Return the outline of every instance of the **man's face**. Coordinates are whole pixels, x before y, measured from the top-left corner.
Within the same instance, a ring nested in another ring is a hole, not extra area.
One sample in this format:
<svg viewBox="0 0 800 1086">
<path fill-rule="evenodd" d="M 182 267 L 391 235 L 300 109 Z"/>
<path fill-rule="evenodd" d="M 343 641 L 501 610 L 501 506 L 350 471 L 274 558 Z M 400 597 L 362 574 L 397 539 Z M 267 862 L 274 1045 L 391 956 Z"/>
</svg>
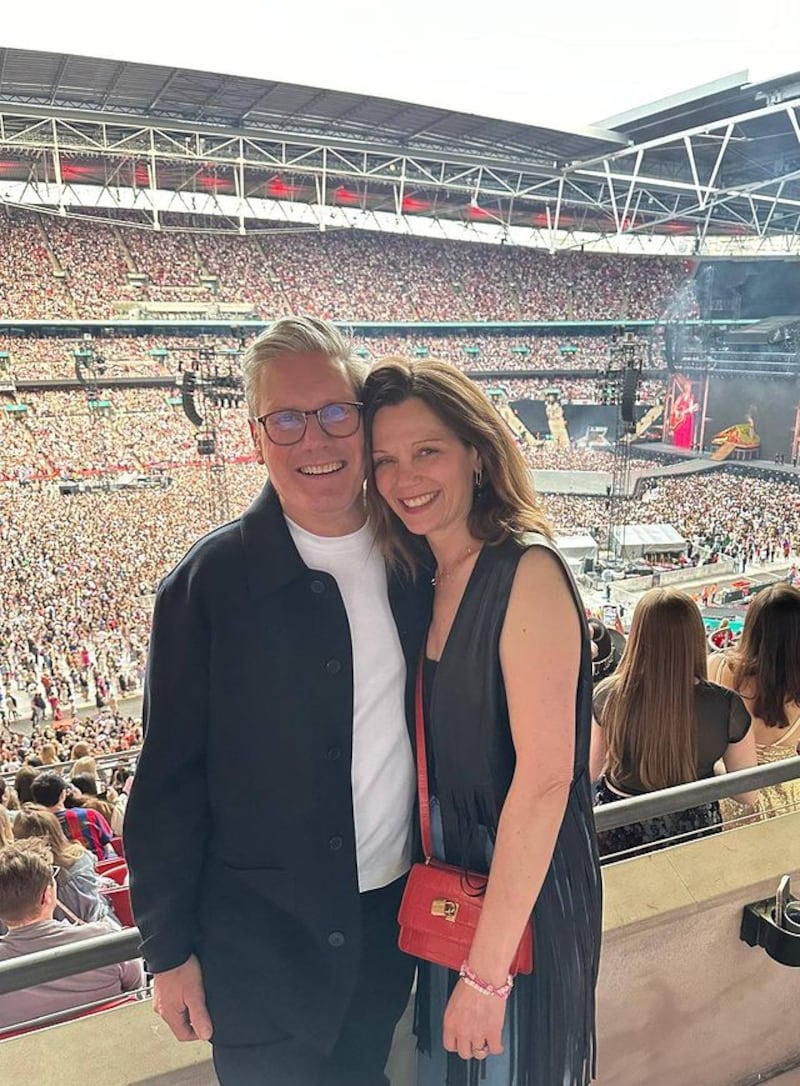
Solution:
<svg viewBox="0 0 800 1086">
<path fill-rule="evenodd" d="M 351 533 L 363 525 L 365 518 L 363 497 L 364 463 L 363 430 L 361 426 L 351 436 L 343 438 L 331 437 L 322 430 L 315 416 L 307 417 L 306 433 L 300 441 L 292 445 L 279 445 L 269 440 L 262 424 L 250 420 L 250 427 L 260 463 L 265 463 L 286 515 L 306 530 L 321 536 L 336 536 Z M 331 403 L 354 401 L 358 398 L 344 370 L 325 356 L 317 354 L 292 354 L 272 359 L 260 372 L 256 410 L 257 416 L 288 409 L 312 411 Z"/>
</svg>

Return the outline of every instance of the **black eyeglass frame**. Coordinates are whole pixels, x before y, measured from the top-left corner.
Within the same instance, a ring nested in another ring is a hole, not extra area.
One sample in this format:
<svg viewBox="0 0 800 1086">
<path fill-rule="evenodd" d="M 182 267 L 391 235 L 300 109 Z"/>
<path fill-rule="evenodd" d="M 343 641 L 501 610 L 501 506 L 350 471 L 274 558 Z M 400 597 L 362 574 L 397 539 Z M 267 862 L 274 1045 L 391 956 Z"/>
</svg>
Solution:
<svg viewBox="0 0 800 1086">
<path fill-rule="evenodd" d="M 269 441 L 279 446 L 290 446 L 303 440 L 306 433 L 309 416 L 314 415 L 321 430 L 328 436 L 335 438 L 344 438 L 349 437 L 356 433 L 361 425 L 364 403 L 360 401 L 331 401 L 316 409 L 306 410 L 291 408 L 280 409 L 263 415 L 254 417 L 253 421 L 261 425 Z M 356 425 L 348 434 L 333 434 L 326 427 L 320 414 L 328 408 L 337 405 L 356 408 Z M 270 417 L 290 413 L 303 417 L 303 428 L 297 437 L 290 441 L 277 441 L 270 433 L 267 427 L 267 421 Z"/>
</svg>

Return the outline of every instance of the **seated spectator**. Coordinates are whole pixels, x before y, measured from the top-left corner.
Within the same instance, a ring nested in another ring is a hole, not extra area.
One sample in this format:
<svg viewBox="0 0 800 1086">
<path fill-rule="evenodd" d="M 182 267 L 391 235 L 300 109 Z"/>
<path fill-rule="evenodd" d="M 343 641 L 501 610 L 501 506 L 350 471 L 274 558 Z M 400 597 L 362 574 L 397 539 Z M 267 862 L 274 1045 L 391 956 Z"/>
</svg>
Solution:
<svg viewBox="0 0 800 1086">
<path fill-rule="evenodd" d="M 70 775 L 71 779 L 78 775 L 91 777 L 95 783 L 95 792 L 91 794 L 99 794 L 105 787 L 105 776 L 99 768 L 96 759 L 92 756 L 83 756 L 74 762 Z"/>
<path fill-rule="evenodd" d="M 8 961 L 29 953 L 47 950 L 107 934 L 114 929 L 106 922 L 77 925 L 54 919 L 57 897 L 53 857 L 48 847 L 40 840 L 24 840 L 0 847 L 0 918 L 8 928 L 8 933 L 0 939 L 0 961 Z M 141 988 L 145 982 L 140 960 L 128 962 L 103 967 L 0 996 L 0 1028 L 14 1027 L 41 1016 L 74 1009 L 102 1000 L 110 1000 Z"/>
<path fill-rule="evenodd" d="M 55 746 L 51 743 L 47 743 L 42 746 L 40 754 L 42 764 L 46 766 L 58 764 L 58 759 Z"/>
<path fill-rule="evenodd" d="M 91 749 L 88 743 L 80 741 L 74 744 L 70 753 L 70 760 L 76 762 L 83 758 L 91 757 Z"/>
<path fill-rule="evenodd" d="M 97 778 L 85 773 L 73 774 L 70 779 L 70 783 L 77 794 L 67 798 L 66 804 L 68 808 L 77 807 L 83 807 L 97 811 L 111 824 L 115 804 L 106 798 L 101 798 L 98 794 Z"/>
<path fill-rule="evenodd" d="M 85 845 L 99 859 L 115 855 L 111 843 L 113 835 L 107 821 L 99 812 L 83 807 L 66 808 L 65 801 L 69 786 L 62 776 L 50 771 L 44 771 L 37 776 L 32 785 L 33 801 L 53 813 L 58 819 L 67 838 Z"/>
<path fill-rule="evenodd" d="M 795 755 L 800 747 L 800 590 L 785 583 L 778 583 L 761 590 L 748 605 L 741 640 L 726 653 L 712 656 L 709 661 L 709 671 L 716 681 L 737 692 L 743 699 L 752 717 L 758 764 L 766 764 L 780 761 Z M 796 779 L 761 789 L 758 812 L 770 816 L 800 810 L 800 780 Z M 723 811 L 726 821 L 738 819 L 751 813 L 733 801 L 723 801 Z"/>
<path fill-rule="evenodd" d="M 36 838 L 43 839 L 51 851 L 55 863 L 60 869 L 56 880 L 59 902 L 80 920 L 88 923 L 101 920 L 108 921 L 115 927 L 120 927 L 108 901 L 100 892 L 100 882 L 95 872 L 95 859 L 92 853 L 78 842 L 68 841 L 55 815 L 41 807 L 26 805 L 14 821 L 12 839 L 21 840 Z"/>
<path fill-rule="evenodd" d="M 596 688 L 590 762 L 591 778 L 597 781 L 596 804 L 603 804 L 714 776 L 714 766 L 721 758 L 727 772 L 755 767 L 756 753 L 749 712 L 739 695 L 707 680 L 704 625 L 698 608 L 688 595 L 676 589 L 655 588 L 643 594 L 636 607 L 625 651 L 616 672 Z M 721 828 L 722 818 L 717 801 L 598 834 L 601 856 L 636 848 L 638 853 L 666 846 L 670 838 L 691 839 Z M 739 795 L 739 800 L 750 805 L 758 800 L 758 791 Z"/>
<path fill-rule="evenodd" d="M 14 788 L 20 805 L 34 801 L 32 790 L 32 783 L 39 773 L 39 769 L 26 764 L 20 767 L 15 776 Z"/>
</svg>

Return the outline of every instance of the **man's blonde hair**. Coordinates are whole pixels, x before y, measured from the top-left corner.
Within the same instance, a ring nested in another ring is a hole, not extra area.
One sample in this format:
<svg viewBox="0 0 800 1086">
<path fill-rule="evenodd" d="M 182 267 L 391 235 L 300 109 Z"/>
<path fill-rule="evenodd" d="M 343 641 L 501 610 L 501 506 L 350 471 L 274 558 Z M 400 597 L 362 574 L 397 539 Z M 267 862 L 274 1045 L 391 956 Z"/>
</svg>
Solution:
<svg viewBox="0 0 800 1086">
<path fill-rule="evenodd" d="M 281 318 L 259 335 L 246 351 L 242 363 L 243 384 L 249 413 L 254 418 L 258 412 L 257 399 L 261 372 L 272 360 L 280 356 L 307 354 L 317 354 L 325 356 L 340 366 L 352 384 L 356 397 L 360 398 L 367 370 L 367 366 L 353 355 L 351 344 L 332 322 L 310 316 L 291 316 Z"/>
<path fill-rule="evenodd" d="M 44 893 L 53 879 L 53 858 L 51 850 L 42 839 L 34 838 L 22 840 L 0 847 L 0 918 L 8 923 L 18 923 L 36 914 L 42 901 Z"/>
</svg>

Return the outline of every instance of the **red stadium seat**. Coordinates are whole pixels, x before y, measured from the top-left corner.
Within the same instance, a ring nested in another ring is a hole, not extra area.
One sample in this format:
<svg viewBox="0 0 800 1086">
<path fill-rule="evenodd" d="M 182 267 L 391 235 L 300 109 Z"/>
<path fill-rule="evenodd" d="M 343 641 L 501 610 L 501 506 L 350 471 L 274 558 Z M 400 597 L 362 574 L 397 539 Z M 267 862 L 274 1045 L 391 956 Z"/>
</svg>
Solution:
<svg viewBox="0 0 800 1086">
<path fill-rule="evenodd" d="M 114 836 L 110 843 L 117 855 L 117 857 L 124 858 L 125 854 L 123 837 L 119 836 Z"/>
<path fill-rule="evenodd" d="M 128 870 L 127 863 L 123 860 L 110 860 L 98 862 L 96 870 L 97 874 L 113 880 L 120 885 L 126 884 L 128 880 Z"/>
<path fill-rule="evenodd" d="M 117 918 L 123 927 L 135 927 L 135 922 L 132 911 L 130 892 L 128 886 L 118 886 L 120 887 L 101 891 L 102 895 L 108 899 Z"/>
</svg>

